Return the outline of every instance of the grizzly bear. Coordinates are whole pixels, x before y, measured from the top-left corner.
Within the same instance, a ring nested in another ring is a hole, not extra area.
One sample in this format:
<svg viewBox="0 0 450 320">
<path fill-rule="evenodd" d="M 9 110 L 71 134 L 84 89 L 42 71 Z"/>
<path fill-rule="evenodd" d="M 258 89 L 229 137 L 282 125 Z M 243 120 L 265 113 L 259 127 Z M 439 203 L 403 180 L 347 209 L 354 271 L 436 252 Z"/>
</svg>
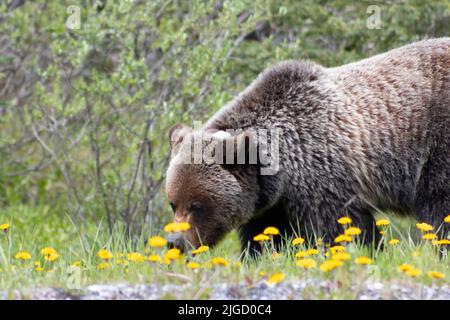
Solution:
<svg viewBox="0 0 450 320">
<path fill-rule="evenodd" d="M 261 248 L 252 238 L 268 226 L 275 226 L 286 236 L 321 237 L 326 243 L 333 243 L 335 237 L 343 232 L 343 226 L 337 223 L 338 217 L 347 216 L 364 232 L 357 238 L 364 244 L 375 244 L 379 237 L 374 218 L 376 212 L 413 216 L 420 221 L 432 224 L 440 236 L 447 236 L 450 224 L 443 222 L 450 209 L 450 37 L 416 42 L 361 61 L 339 67 L 327 68 L 308 61 L 285 61 L 265 71 L 237 97 L 219 111 L 201 127 L 192 129 L 182 124 L 175 125 L 169 131 L 171 158 L 166 177 L 166 191 L 175 215 L 175 221 L 188 221 L 192 228 L 175 243 L 183 249 L 188 244 L 194 247 L 203 244 L 213 246 L 231 230 L 237 228 L 243 248 L 255 253 Z M 276 168 L 263 174 L 262 169 L 271 166 L 274 161 Z M 272 158 L 273 162 L 263 161 L 262 154 Z M 202 158 L 201 154 L 206 152 L 210 156 Z M 256 157 L 249 153 L 256 150 Z M 280 135 L 273 134 L 275 128 Z"/>
</svg>

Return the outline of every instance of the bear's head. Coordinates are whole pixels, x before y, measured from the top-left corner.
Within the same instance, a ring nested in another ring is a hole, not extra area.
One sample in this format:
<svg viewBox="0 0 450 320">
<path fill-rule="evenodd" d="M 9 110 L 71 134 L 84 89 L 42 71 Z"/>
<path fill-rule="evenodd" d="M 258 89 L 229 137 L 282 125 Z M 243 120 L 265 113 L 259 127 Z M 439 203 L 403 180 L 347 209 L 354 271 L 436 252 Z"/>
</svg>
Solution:
<svg viewBox="0 0 450 320">
<path fill-rule="evenodd" d="M 257 169 L 249 157 L 249 153 L 252 149 L 252 139 L 245 133 L 234 135 L 224 131 L 214 131 L 194 130 L 182 124 L 178 124 L 169 129 L 169 137 L 171 149 L 171 158 L 166 177 L 166 193 L 174 213 L 174 222 L 188 222 L 191 228 L 180 236 L 171 239 L 179 249 L 195 248 L 202 245 L 214 246 L 227 233 L 250 219 L 255 210 L 259 190 L 257 176 Z M 243 162 L 240 156 L 246 157 Z"/>
</svg>

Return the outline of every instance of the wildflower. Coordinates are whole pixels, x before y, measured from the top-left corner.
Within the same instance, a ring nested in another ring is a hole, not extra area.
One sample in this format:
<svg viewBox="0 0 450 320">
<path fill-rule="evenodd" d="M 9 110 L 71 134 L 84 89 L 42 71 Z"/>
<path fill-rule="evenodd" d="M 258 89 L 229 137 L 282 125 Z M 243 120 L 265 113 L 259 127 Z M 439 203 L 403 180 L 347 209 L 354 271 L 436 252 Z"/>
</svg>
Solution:
<svg viewBox="0 0 450 320">
<path fill-rule="evenodd" d="M 192 269 L 196 269 L 200 268 L 200 264 L 195 262 L 189 262 L 186 264 L 187 268 Z"/>
<path fill-rule="evenodd" d="M 4 224 L 0 224 L 0 230 L 6 232 L 9 230 L 10 226 L 10 224 L 6 223 Z"/>
<path fill-rule="evenodd" d="M 167 258 L 166 257 L 162 258 L 159 262 L 161 264 L 165 265 L 169 265 L 171 262 L 172 261 Z"/>
<path fill-rule="evenodd" d="M 334 254 L 333 253 L 332 258 L 333 260 L 344 261 L 350 260 L 351 259 L 351 255 L 349 253 L 343 252 L 338 252 Z"/>
<path fill-rule="evenodd" d="M 413 268 L 404 272 L 406 273 L 406 274 L 411 277 L 416 277 L 420 275 L 421 274 L 421 270 L 419 269 Z"/>
<path fill-rule="evenodd" d="M 426 274 L 431 278 L 438 279 L 444 278 L 445 276 L 446 275 L 442 273 L 437 271 L 430 271 Z"/>
<path fill-rule="evenodd" d="M 168 224 L 164 227 L 164 231 L 169 232 L 181 232 L 186 231 L 190 229 L 190 224 L 186 222 L 179 222 L 181 223 L 175 222 L 173 222 Z"/>
<path fill-rule="evenodd" d="M 132 252 L 127 255 L 127 259 L 130 261 L 140 263 L 145 261 L 146 260 L 145 256 L 144 256 L 140 253 L 136 252 Z"/>
<path fill-rule="evenodd" d="M 206 252 L 209 250 L 209 247 L 205 245 L 203 245 L 194 250 L 192 250 L 192 254 L 198 254 Z"/>
<path fill-rule="evenodd" d="M 376 221 L 376 226 L 388 226 L 390 223 L 391 222 L 387 219 L 380 219 Z"/>
<path fill-rule="evenodd" d="M 345 216 L 340 218 L 336 221 L 340 224 L 345 225 L 350 224 L 352 223 L 352 219 L 348 217 Z"/>
<path fill-rule="evenodd" d="M 154 236 L 148 239 L 148 245 L 151 247 L 162 247 L 166 246 L 167 242 L 168 241 L 164 238 L 159 236 Z"/>
<path fill-rule="evenodd" d="M 309 255 L 317 255 L 319 252 L 319 250 L 315 249 L 309 249 L 305 252 Z"/>
<path fill-rule="evenodd" d="M 352 240 L 351 236 L 343 234 L 339 235 L 339 236 L 335 238 L 335 242 L 337 243 L 344 242 L 351 242 Z"/>
<path fill-rule="evenodd" d="M 450 240 L 448 239 L 442 239 L 440 240 L 432 240 L 432 244 L 435 245 L 450 245 Z"/>
<path fill-rule="evenodd" d="M 102 262 L 97 265 L 97 269 L 102 270 L 108 269 L 110 266 L 108 262 Z"/>
<path fill-rule="evenodd" d="M 57 253 L 55 252 L 44 256 L 44 259 L 47 261 L 52 262 L 58 259 L 60 255 Z"/>
<path fill-rule="evenodd" d="M 108 260 L 112 258 L 113 257 L 112 253 L 105 249 L 102 249 L 98 251 L 97 256 L 100 258 L 104 260 Z"/>
<path fill-rule="evenodd" d="M 283 273 L 277 272 L 279 273 L 275 273 L 269 277 L 267 281 L 269 285 L 270 284 L 276 284 L 281 282 L 285 279 L 285 275 Z"/>
<path fill-rule="evenodd" d="M 320 266 L 320 270 L 324 272 L 332 271 L 334 269 L 343 265 L 343 262 L 338 260 L 330 260 L 323 262 Z"/>
<path fill-rule="evenodd" d="M 149 255 L 148 258 L 149 261 L 152 262 L 157 262 L 161 261 L 161 257 L 159 255 L 153 254 L 154 255 Z"/>
<path fill-rule="evenodd" d="M 216 257 L 212 259 L 212 264 L 217 265 L 223 266 L 225 267 L 229 265 L 228 261 L 221 257 Z"/>
<path fill-rule="evenodd" d="M 400 240 L 399 239 L 395 239 L 396 238 L 389 240 L 388 244 L 389 243 L 391 245 L 398 245 L 396 244 L 400 243 Z"/>
<path fill-rule="evenodd" d="M 45 271 L 44 270 L 44 268 L 42 267 L 35 267 L 35 270 L 39 272 Z"/>
<path fill-rule="evenodd" d="M 298 258 L 303 258 L 308 256 L 309 254 L 308 255 L 307 251 L 300 251 L 298 252 L 294 255 Z"/>
<path fill-rule="evenodd" d="M 261 242 L 270 240 L 269 236 L 268 236 L 264 234 L 260 234 L 256 235 L 253 239 L 254 241 Z"/>
<path fill-rule="evenodd" d="M 444 218 L 444 222 L 449 223 L 450 223 L 450 215 L 449 215 Z M 1 225 L 0 227 L 1 229 Z"/>
<path fill-rule="evenodd" d="M 299 268 L 300 267 L 308 269 L 316 267 L 316 263 L 313 259 L 309 258 L 308 259 L 304 259 L 298 260 L 297 259 L 296 264 Z"/>
<path fill-rule="evenodd" d="M 333 246 L 329 248 L 332 253 L 341 252 L 346 250 L 346 248 L 345 247 L 340 245 L 335 245 L 337 246 Z"/>
<path fill-rule="evenodd" d="M 164 255 L 164 258 L 170 260 L 168 261 L 179 259 L 181 258 L 181 254 L 180 250 L 176 248 L 171 248 L 173 249 L 169 249 Z"/>
<path fill-rule="evenodd" d="M 41 249 L 41 254 L 45 256 L 48 255 L 54 254 L 58 252 L 53 248 L 51 247 L 44 247 L 46 248 Z"/>
<path fill-rule="evenodd" d="M 268 235 L 277 235 L 279 234 L 279 230 L 275 227 L 268 227 L 264 229 L 263 234 Z"/>
<path fill-rule="evenodd" d="M 81 267 L 82 263 L 81 261 L 76 261 L 74 262 L 73 262 L 72 266 L 77 267 Z"/>
<path fill-rule="evenodd" d="M 373 260 L 365 256 L 362 256 L 357 258 L 353 261 L 357 264 L 360 265 L 369 265 L 373 263 Z"/>
<path fill-rule="evenodd" d="M 260 271 L 259 274 L 259 276 L 263 277 L 267 275 L 265 271 Z"/>
<path fill-rule="evenodd" d="M 411 265 L 407 264 L 403 264 L 398 267 L 399 271 L 404 272 L 408 271 L 409 270 L 414 269 L 415 268 Z"/>
<path fill-rule="evenodd" d="M 305 241 L 305 239 L 301 237 L 298 237 L 292 240 L 292 245 L 296 246 L 297 245 L 303 244 Z"/>
<path fill-rule="evenodd" d="M 426 231 L 425 232 L 433 230 L 433 227 L 430 225 L 426 223 L 418 223 L 417 222 L 416 227 L 422 231 Z"/>
<path fill-rule="evenodd" d="M 344 233 L 346 234 L 344 235 L 352 236 L 361 234 L 361 229 L 356 227 L 349 227 L 351 228 L 346 229 Z"/>
<path fill-rule="evenodd" d="M 380 233 L 379 234 L 383 235 L 386 233 L 384 232 L 386 231 L 382 230 L 378 232 Z"/>
<path fill-rule="evenodd" d="M 22 252 L 18 252 L 15 256 L 15 259 L 20 260 L 30 260 L 31 258 L 31 254 L 25 251 L 20 251 Z"/>
<path fill-rule="evenodd" d="M 433 233 L 427 233 L 423 234 L 422 238 L 425 240 L 433 240 L 437 238 L 437 235 Z"/>
</svg>

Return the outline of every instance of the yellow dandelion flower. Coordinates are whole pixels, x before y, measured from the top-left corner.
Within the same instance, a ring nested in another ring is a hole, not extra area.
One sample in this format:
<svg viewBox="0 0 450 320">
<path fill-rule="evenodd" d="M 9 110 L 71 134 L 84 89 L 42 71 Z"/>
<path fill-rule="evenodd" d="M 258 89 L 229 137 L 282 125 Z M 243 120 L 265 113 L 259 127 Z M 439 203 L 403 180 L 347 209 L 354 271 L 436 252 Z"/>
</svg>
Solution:
<svg viewBox="0 0 450 320">
<path fill-rule="evenodd" d="M 360 265 L 369 265 L 373 263 L 373 260 L 365 256 L 362 256 L 357 258 L 353 261 L 357 264 Z"/>
<path fill-rule="evenodd" d="M 299 258 L 303 258 L 308 256 L 309 254 L 308 255 L 307 251 L 300 251 L 296 253 L 295 256 L 295 257 Z"/>
<path fill-rule="evenodd" d="M 198 254 L 206 252 L 209 250 L 209 247 L 205 245 L 203 245 L 201 246 L 196 249 L 191 251 L 193 255 L 194 254 Z"/>
<path fill-rule="evenodd" d="M 440 240 L 432 240 L 432 244 L 435 245 L 450 245 L 450 240 L 448 239 L 442 239 Z"/>
<path fill-rule="evenodd" d="M 81 261 L 74 261 L 72 265 L 72 266 L 77 267 L 81 267 L 82 263 Z"/>
<path fill-rule="evenodd" d="M 154 255 L 149 255 L 148 258 L 149 261 L 152 262 L 157 262 L 161 261 L 161 257 L 159 255 L 153 254 Z"/>
<path fill-rule="evenodd" d="M 270 237 L 264 234 L 259 234 L 255 236 L 254 236 L 253 240 L 259 242 L 266 241 L 270 240 Z"/>
<path fill-rule="evenodd" d="M 446 275 L 442 273 L 437 271 L 430 271 L 426 274 L 431 278 L 438 279 L 444 278 L 445 276 Z"/>
<path fill-rule="evenodd" d="M 212 264 L 222 266 L 227 267 L 229 264 L 227 260 L 221 257 L 214 257 L 212 260 Z"/>
<path fill-rule="evenodd" d="M 113 256 L 111 252 L 105 249 L 102 249 L 98 251 L 97 256 L 102 259 L 104 260 L 108 260 L 112 258 Z"/>
<path fill-rule="evenodd" d="M 315 249 L 309 249 L 305 252 L 309 255 L 315 255 L 319 254 L 319 250 Z"/>
<path fill-rule="evenodd" d="M 428 231 L 434 230 L 432 229 L 434 228 L 430 225 L 426 223 L 417 223 L 416 226 L 419 230 L 427 232 Z"/>
<path fill-rule="evenodd" d="M 335 238 L 335 242 L 337 243 L 346 242 L 351 242 L 352 240 L 351 236 L 343 234 L 339 235 L 339 236 Z"/>
<path fill-rule="evenodd" d="M 405 274 L 406 274 L 411 277 L 416 277 L 420 275 L 421 274 L 421 270 L 419 269 L 414 268 L 406 271 L 405 270 Z"/>
<path fill-rule="evenodd" d="M 182 232 L 186 231 L 190 229 L 190 224 L 186 222 L 173 222 L 168 224 L 164 227 L 164 231 L 169 232 Z"/>
<path fill-rule="evenodd" d="M 387 242 L 391 245 L 396 245 L 400 243 L 400 240 L 399 239 L 395 239 L 395 238 L 388 241 L 390 242 Z"/>
<path fill-rule="evenodd" d="M 433 233 L 425 233 L 424 235 L 423 233 L 422 239 L 427 240 L 433 240 L 437 238 L 437 235 Z"/>
<path fill-rule="evenodd" d="M 285 275 L 283 273 L 279 272 L 277 272 L 270 276 L 267 281 L 269 285 L 270 284 L 276 284 L 281 282 L 285 279 Z"/>
<path fill-rule="evenodd" d="M 450 215 L 449 215 L 444 218 L 444 222 L 449 223 L 450 223 Z"/>
<path fill-rule="evenodd" d="M 182 257 L 181 252 L 180 250 L 176 248 L 171 248 L 173 249 L 169 249 L 164 255 L 164 258 L 169 260 L 176 260 L 181 258 Z"/>
<path fill-rule="evenodd" d="M 380 233 L 378 234 L 384 235 L 385 233 L 386 232 L 382 230 L 378 232 Z"/>
<path fill-rule="evenodd" d="M 41 250 L 41 254 L 45 256 L 48 255 L 56 254 L 57 252 L 54 248 L 50 247 L 46 247 L 42 249 Z"/>
<path fill-rule="evenodd" d="M 200 264 L 195 262 L 189 262 L 186 264 L 187 268 L 192 269 L 196 269 L 200 268 Z"/>
<path fill-rule="evenodd" d="M 108 262 L 102 262 L 97 265 L 97 269 L 102 270 L 108 269 L 110 266 Z"/>
<path fill-rule="evenodd" d="M 350 224 L 352 223 L 352 219 L 346 216 L 340 218 L 336 221 L 340 224 L 345 225 Z"/>
<path fill-rule="evenodd" d="M 316 267 L 316 263 L 313 259 L 309 258 L 305 259 L 297 260 L 296 263 L 297 266 L 300 267 L 308 269 Z"/>
<path fill-rule="evenodd" d="M 138 252 L 132 252 L 127 254 L 127 258 L 128 260 L 133 262 L 140 263 L 144 262 L 146 259 L 146 257 L 140 253 Z"/>
<path fill-rule="evenodd" d="M 260 271 L 259 274 L 260 277 L 263 277 L 267 275 L 268 274 L 264 271 Z"/>
<path fill-rule="evenodd" d="M 25 251 L 20 251 L 22 252 L 18 252 L 15 256 L 15 259 L 20 260 L 30 260 L 32 256 L 31 255 L 30 253 Z"/>
<path fill-rule="evenodd" d="M 294 246 L 303 244 L 305 241 L 305 239 L 301 237 L 298 237 L 292 240 L 292 245 L 294 245 Z"/>
<path fill-rule="evenodd" d="M 346 247 L 339 245 L 335 245 L 337 246 L 333 246 L 329 248 L 332 253 L 341 252 L 346 250 Z"/>
<path fill-rule="evenodd" d="M 408 271 L 409 270 L 413 269 L 415 268 L 411 265 L 407 264 L 402 264 L 398 267 L 399 271 L 404 272 Z"/>
<path fill-rule="evenodd" d="M 320 270 L 324 272 L 328 272 L 333 270 L 334 269 L 343 265 L 343 262 L 339 260 L 336 260 L 332 259 L 334 260 L 330 260 L 323 262 L 320 266 Z"/>
<path fill-rule="evenodd" d="M 0 230 L 6 232 L 9 230 L 10 226 L 10 224 L 6 223 L 2 224 L 0 224 Z"/>
<path fill-rule="evenodd" d="M 163 258 L 158 262 L 161 264 L 165 265 L 169 265 L 171 262 L 171 260 L 164 257 L 165 258 Z"/>
<path fill-rule="evenodd" d="M 167 240 L 164 238 L 160 236 L 153 236 L 148 239 L 148 245 L 151 247 L 163 247 L 167 245 Z"/>
<path fill-rule="evenodd" d="M 349 228 L 344 231 L 345 235 L 352 236 L 358 235 L 362 232 L 360 228 L 355 227 L 351 227 Z"/>
<path fill-rule="evenodd" d="M 44 259 L 47 261 L 52 262 L 58 259 L 60 255 L 59 254 L 55 252 L 56 253 L 52 253 L 44 256 Z"/>
<path fill-rule="evenodd" d="M 35 267 L 35 270 L 39 272 L 45 271 L 44 270 L 44 268 L 42 267 Z"/>
<path fill-rule="evenodd" d="M 376 221 L 376 226 L 388 226 L 390 223 L 391 222 L 387 219 L 380 219 Z"/>
<path fill-rule="evenodd" d="M 351 255 L 349 253 L 345 252 L 338 252 L 334 254 L 333 253 L 332 258 L 333 260 L 344 261 L 350 260 L 351 259 Z"/>
<path fill-rule="evenodd" d="M 263 234 L 268 235 L 278 235 L 280 233 L 278 229 L 275 227 L 270 226 L 270 227 L 265 228 L 263 232 Z"/>
</svg>

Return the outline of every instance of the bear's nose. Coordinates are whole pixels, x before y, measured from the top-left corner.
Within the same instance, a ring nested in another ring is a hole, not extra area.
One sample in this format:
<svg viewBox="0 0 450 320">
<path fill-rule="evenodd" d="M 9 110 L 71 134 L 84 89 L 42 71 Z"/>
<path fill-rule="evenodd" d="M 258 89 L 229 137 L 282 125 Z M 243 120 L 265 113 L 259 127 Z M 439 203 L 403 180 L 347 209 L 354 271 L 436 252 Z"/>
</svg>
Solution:
<svg viewBox="0 0 450 320">
<path fill-rule="evenodd" d="M 168 244 L 169 248 L 176 248 L 180 250 L 182 253 L 184 250 L 184 240 L 182 234 L 178 233 L 180 234 L 172 234 L 167 237 Z"/>
</svg>

